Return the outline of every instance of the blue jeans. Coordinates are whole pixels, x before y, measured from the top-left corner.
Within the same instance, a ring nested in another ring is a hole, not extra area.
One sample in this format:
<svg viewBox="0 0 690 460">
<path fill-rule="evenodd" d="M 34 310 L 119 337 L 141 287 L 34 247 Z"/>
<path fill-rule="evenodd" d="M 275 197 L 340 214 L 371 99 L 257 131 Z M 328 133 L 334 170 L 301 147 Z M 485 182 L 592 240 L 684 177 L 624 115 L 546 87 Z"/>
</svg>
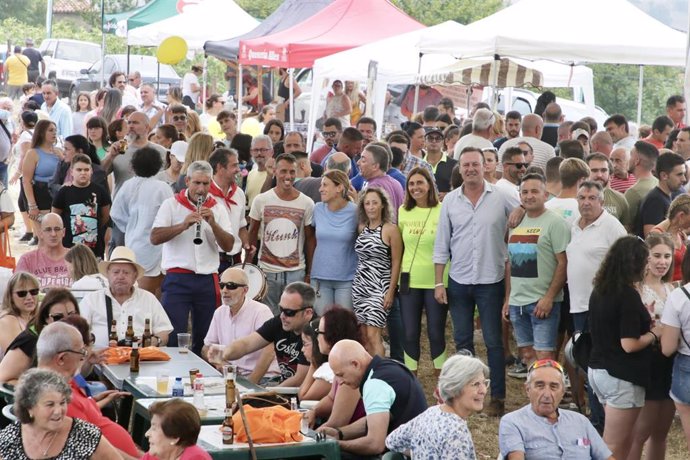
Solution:
<svg viewBox="0 0 690 460">
<path fill-rule="evenodd" d="M 605 417 L 604 409 L 594 392 L 590 383 L 586 381 L 586 389 L 588 397 L 588 401 L 590 410 L 590 421 L 595 428 L 601 433 L 603 432 Z M 584 331 L 588 321 L 589 313 L 587 310 L 586 312 L 572 313 L 574 328 L 575 331 Z"/>
<path fill-rule="evenodd" d="M 322 316 L 327 308 L 335 304 L 346 308 L 352 311 L 352 281 L 337 281 L 331 280 L 311 279 L 310 282 L 316 291 L 316 297 L 315 310 L 317 315 Z"/>
<path fill-rule="evenodd" d="M 0 181 L 5 186 L 3 187 L 8 188 L 8 164 L 4 162 L 0 162 Z"/>
<path fill-rule="evenodd" d="M 487 348 L 488 364 L 490 369 L 491 389 L 492 398 L 505 399 L 505 373 L 504 352 L 502 338 L 501 312 L 505 294 L 505 286 L 503 281 L 491 284 L 481 284 L 473 285 L 459 284 L 449 277 L 448 292 L 449 307 L 453 325 L 456 350 L 465 349 L 475 354 L 473 339 L 474 331 L 474 310 L 476 305 L 479 312 L 484 342 Z"/>
<path fill-rule="evenodd" d="M 296 281 L 304 281 L 305 273 L 304 269 L 298 270 L 272 273 L 264 272 L 267 282 L 267 290 L 266 297 L 263 299 L 265 304 L 268 305 L 274 315 L 280 314 L 279 306 L 280 298 L 285 287 L 289 284 Z"/>
</svg>

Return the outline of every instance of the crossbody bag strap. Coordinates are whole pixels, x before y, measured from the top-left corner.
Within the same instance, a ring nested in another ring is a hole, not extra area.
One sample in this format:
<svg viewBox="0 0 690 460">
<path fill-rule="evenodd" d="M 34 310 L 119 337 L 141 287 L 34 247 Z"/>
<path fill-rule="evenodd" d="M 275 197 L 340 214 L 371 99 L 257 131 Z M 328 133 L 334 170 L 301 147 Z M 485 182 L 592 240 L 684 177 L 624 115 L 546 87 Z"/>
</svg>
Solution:
<svg viewBox="0 0 690 460">
<path fill-rule="evenodd" d="M 109 333 L 110 329 L 110 328 L 112 324 L 113 316 L 112 299 L 106 294 L 108 293 L 104 293 L 105 297 L 106 309 L 107 320 L 107 324 L 106 328 Z"/>
<path fill-rule="evenodd" d="M 410 263 L 410 268 L 409 266 L 408 272 L 411 272 L 412 267 L 416 256 L 416 254 L 421 237 L 426 227 L 428 220 L 433 209 L 433 207 L 431 207 L 425 220 L 422 228 L 420 231 L 416 244 L 412 259 Z"/>
</svg>

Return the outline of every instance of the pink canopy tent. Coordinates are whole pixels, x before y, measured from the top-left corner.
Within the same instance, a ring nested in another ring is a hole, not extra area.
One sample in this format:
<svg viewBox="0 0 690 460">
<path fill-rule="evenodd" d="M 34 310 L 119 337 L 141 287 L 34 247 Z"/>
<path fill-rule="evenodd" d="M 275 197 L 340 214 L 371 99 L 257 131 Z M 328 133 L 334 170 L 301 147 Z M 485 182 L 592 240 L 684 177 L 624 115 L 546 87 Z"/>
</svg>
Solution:
<svg viewBox="0 0 690 460">
<path fill-rule="evenodd" d="M 274 34 L 240 42 L 239 63 L 245 65 L 260 65 L 290 68 L 312 67 L 315 59 L 342 51 L 391 36 L 420 29 L 424 26 L 400 10 L 387 0 L 335 0 L 332 4 L 295 26 Z"/>
<path fill-rule="evenodd" d="M 241 40 L 239 46 L 239 55 L 240 73 L 242 65 L 259 65 L 288 68 L 290 79 L 290 101 L 293 99 L 292 88 L 293 68 L 311 68 L 316 59 L 392 36 L 426 27 L 407 15 L 387 0 L 336 0 L 331 4 L 299 24 L 274 34 L 249 40 Z M 290 121 L 294 120 L 294 104 L 290 102 Z"/>
</svg>

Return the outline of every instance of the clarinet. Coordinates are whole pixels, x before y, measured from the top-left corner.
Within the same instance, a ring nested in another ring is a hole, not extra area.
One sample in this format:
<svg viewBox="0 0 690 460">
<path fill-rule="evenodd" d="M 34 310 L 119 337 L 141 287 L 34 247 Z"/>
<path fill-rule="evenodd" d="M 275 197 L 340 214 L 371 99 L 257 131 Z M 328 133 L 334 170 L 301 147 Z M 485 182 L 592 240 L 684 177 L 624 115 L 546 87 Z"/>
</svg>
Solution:
<svg viewBox="0 0 690 460">
<path fill-rule="evenodd" d="M 203 241 L 201 237 L 201 222 L 196 223 L 195 237 L 193 243 L 196 245 L 200 245 L 204 242 Z M 205 200 L 205 197 L 202 197 L 200 194 L 197 199 L 197 204 L 196 202 L 197 210 L 198 211 L 200 211 Z"/>
</svg>

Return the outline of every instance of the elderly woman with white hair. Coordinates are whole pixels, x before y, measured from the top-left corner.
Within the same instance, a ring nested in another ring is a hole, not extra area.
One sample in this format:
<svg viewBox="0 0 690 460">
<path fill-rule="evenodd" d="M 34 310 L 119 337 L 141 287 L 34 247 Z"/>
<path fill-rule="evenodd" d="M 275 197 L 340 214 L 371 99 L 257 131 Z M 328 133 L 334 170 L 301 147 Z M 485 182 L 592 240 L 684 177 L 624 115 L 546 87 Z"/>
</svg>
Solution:
<svg viewBox="0 0 690 460">
<path fill-rule="evenodd" d="M 442 367 L 437 387 L 437 396 L 444 402 L 430 408 L 415 418 L 391 432 L 386 439 L 386 448 L 398 452 L 403 452 L 416 458 L 452 458 L 462 460 L 476 459 L 473 441 L 466 422 L 469 416 L 482 410 L 484 401 L 489 385 L 489 368 L 478 358 L 456 355 L 449 358 Z"/>
</svg>

